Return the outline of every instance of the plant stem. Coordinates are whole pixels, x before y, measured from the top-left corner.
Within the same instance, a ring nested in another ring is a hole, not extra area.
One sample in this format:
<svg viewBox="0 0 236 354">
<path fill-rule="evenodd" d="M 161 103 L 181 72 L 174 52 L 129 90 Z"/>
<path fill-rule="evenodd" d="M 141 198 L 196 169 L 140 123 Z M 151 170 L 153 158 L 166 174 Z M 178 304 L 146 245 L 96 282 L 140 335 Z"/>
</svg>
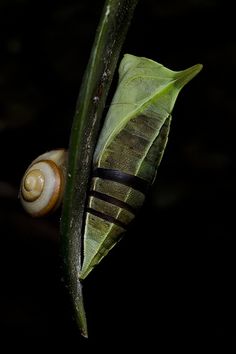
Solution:
<svg viewBox="0 0 236 354">
<path fill-rule="evenodd" d="M 83 79 L 76 107 L 71 133 L 69 145 L 68 169 L 65 194 L 63 204 L 61 224 L 61 247 L 64 267 L 67 283 L 74 307 L 76 320 L 83 336 L 88 337 L 87 324 L 83 301 L 82 287 L 79 277 L 82 261 L 82 241 L 83 225 L 86 202 L 86 197 L 91 169 L 92 159 L 97 140 L 100 127 L 103 110 L 122 46 L 135 8 L 139 0 L 106 0 L 96 34 L 89 61 Z"/>
</svg>

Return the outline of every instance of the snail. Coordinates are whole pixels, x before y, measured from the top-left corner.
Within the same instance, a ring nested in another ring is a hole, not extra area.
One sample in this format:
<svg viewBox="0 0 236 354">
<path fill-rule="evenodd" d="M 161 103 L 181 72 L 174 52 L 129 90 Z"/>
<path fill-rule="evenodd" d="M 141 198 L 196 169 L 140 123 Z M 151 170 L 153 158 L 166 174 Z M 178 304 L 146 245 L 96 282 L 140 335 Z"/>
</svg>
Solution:
<svg viewBox="0 0 236 354">
<path fill-rule="evenodd" d="M 120 64 L 118 86 L 113 98 L 97 143 L 94 154 L 92 171 L 84 222 L 83 247 L 83 259 L 82 268 L 79 275 L 80 279 L 84 279 L 115 245 L 123 235 L 145 200 L 146 195 L 156 176 L 157 169 L 162 159 L 168 138 L 171 120 L 171 114 L 177 97 L 181 89 L 201 70 L 202 66 L 199 64 L 182 71 L 173 71 L 166 68 L 162 65 L 149 59 L 126 54 Z M 56 150 L 42 155 L 31 164 L 22 180 L 20 194 L 23 206 L 33 216 L 44 216 L 48 211 L 55 210 L 61 200 L 64 187 L 66 156 L 65 150 Z M 62 177 L 59 183 L 58 177 Z"/>
<path fill-rule="evenodd" d="M 19 197 L 23 207 L 26 211 L 28 213 L 34 217 L 42 217 L 55 211 L 61 203 L 64 191 L 66 170 L 67 152 L 65 149 L 57 149 L 45 153 L 36 158 L 27 169 L 22 179 L 20 186 Z"/>
</svg>

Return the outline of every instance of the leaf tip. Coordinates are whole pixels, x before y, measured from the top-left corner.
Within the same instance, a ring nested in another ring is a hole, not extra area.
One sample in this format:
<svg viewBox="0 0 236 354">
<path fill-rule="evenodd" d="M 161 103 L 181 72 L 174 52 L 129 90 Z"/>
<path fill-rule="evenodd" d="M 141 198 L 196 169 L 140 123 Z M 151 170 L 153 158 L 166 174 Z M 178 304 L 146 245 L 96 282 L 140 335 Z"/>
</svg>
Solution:
<svg viewBox="0 0 236 354">
<path fill-rule="evenodd" d="M 177 85 L 180 89 L 181 88 L 187 84 L 190 81 L 202 70 L 203 66 L 202 64 L 196 64 L 196 65 L 189 67 L 190 68 L 178 72 L 176 83 L 176 87 Z"/>
</svg>

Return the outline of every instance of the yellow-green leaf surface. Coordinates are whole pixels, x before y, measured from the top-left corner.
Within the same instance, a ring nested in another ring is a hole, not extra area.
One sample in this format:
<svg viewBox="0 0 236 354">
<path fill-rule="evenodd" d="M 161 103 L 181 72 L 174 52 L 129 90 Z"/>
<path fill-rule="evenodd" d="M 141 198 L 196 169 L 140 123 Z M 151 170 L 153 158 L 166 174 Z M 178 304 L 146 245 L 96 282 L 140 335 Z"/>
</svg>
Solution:
<svg viewBox="0 0 236 354">
<path fill-rule="evenodd" d="M 202 65 L 198 64 L 181 71 L 173 71 L 156 62 L 149 59 L 126 54 L 121 62 L 119 70 L 119 83 L 103 126 L 95 152 L 93 164 L 94 169 L 104 169 L 110 173 L 126 174 L 137 177 L 141 182 L 145 182 L 150 185 L 154 180 L 157 168 L 162 158 L 167 141 L 171 119 L 171 113 L 180 90 L 201 70 Z M 86 215 L 84 238 L 84 258 L 80 276 L 83 280 L 114 246 L 125 232 L 127 224 L 131 221 L 134 215 L 126 211 L 127 207 L 136 208 L 142 206 L 144 199 L 143 193 L 138 194 L 133 185 L 128 186 L 121 183 L 110 182 L 110 186 L 105 179 L 93 176 L 91 189 L 94 195 L 89 198 L 89 210 Z M 109 193 L 116 205 L 104 201 Z M 99 200 L 102 191 L 103 201 Z M 101 193 L 98 198 L 97 192 Z"/>
<path fill-rule="evenodd" d="M 106 118 L 96 149 L 94 157 L 95 164 L 100 155 L 102 157 L 102 152 L 127 123 L 132 118 L 139 115 L 145 111 L 149 110 L 163 118 L 167 117 L 171 113 L 178 94 L 185 84 L 189 82 L 202 68 L 201 64 L 195 65 L 185 70 L 179 71 L 173 71 L 154 61 L 146 58 L 126 54 L 120 64 L 119 71 L 119 83 Z"/>
</svg>

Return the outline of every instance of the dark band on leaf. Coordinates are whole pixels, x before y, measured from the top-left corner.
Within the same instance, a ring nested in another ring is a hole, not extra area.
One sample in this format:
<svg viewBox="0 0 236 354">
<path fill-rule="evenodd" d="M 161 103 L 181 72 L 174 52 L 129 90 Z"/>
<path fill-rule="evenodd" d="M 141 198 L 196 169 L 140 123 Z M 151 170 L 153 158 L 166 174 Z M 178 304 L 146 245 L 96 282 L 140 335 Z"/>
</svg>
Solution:
<svg viewBox="0 0 236 354">
<path fill-rule="evenodd" d="M 109 215 L 105 214 L 101 212 L 91 208 L 87 208 L 87 210 L 86 211 L 91 214 L 102 219 L 118 226 L 124 229 L 125 230 L 127 229 L 127 225 L 115 218 Z"/>
<path fill-rule="evenodd" d="M 89 196 L 94 197 L 98 199 L 102 200 L 118 207 L 128 211 L 135 215 L 137 211 L 132 206 L 125 202 L 113 197 L 109 195 L 92 190 L 91 192 L 90 190 Z"/>
<path fill-rule="evenodd" d="M 93 172 L 93 177 L 98 177 L 104 179 L 109 180 L 123 184 L 132 188 L 139 191 L 145 195 L 147 192 L 149 188 L 149 183 L 143 179 L 137 176 L 131 175 L 119 170 L 111 169 L 100 168 L 96 168 Z"/>
</svg>

